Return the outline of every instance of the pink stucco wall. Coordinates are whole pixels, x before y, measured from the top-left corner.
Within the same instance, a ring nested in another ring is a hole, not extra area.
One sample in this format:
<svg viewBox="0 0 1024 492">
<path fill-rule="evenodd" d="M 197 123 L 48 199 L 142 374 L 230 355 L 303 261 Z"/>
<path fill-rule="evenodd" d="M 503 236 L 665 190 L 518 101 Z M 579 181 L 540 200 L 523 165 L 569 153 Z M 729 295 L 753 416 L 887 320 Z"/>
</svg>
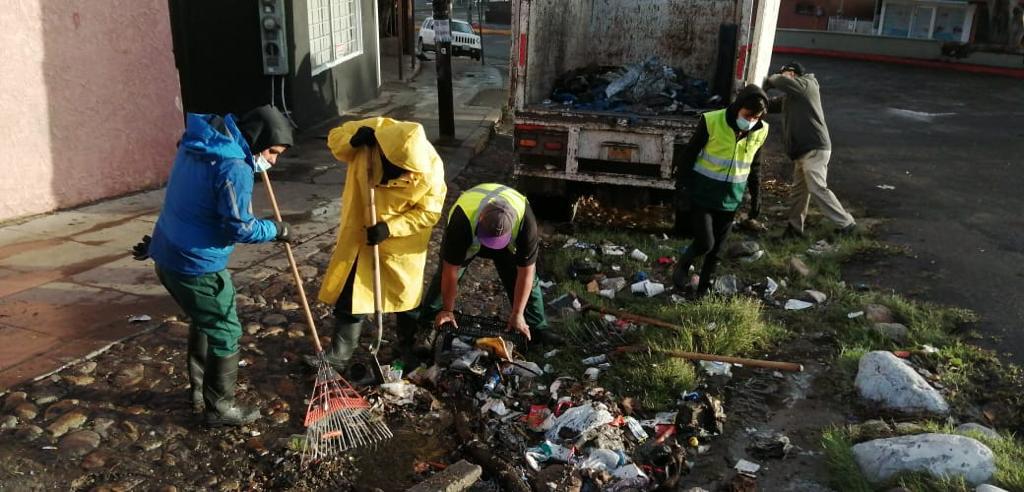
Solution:
<svg viewBox="0 0 1024 492">
<path fill-rule="evenodd" d="M 167 0 L 19 0 L 6 3 L 0 11 L 0 45 L 4 56 L 0 56 L 0 221 L 72 206 L 159 185 L 166 180 L 182 125 L 179 84 L 173 56 Z"/>
</svg>

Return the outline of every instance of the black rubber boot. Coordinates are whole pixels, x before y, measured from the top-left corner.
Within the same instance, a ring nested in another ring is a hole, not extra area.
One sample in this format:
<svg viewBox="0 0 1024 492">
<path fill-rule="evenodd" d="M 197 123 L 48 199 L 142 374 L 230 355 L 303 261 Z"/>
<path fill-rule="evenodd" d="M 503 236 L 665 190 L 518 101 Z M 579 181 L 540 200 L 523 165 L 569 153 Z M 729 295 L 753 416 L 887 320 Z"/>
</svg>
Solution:
<svg viewBox="0 0 1024 492">
<path fill-rule="evenodd" d="M 202 413 L 204 408 L 203 385 L 204 370 L 208 348 L 207 337 L 202 331 L 190 325 L 188 344 L 188 371 L 190 382 L 190 391 L 192 410 L 194 414 L 198 414 Z"/>
<path fill-rule="evenodd" d="M 690 277 L 689 270 L 693 260 L 693 256 L 686 252 L 679 259 L 674 268 L 672 275 L 672 279 L 674 287 L 679 290 L 684 290 L 690 285 Z"/>
<path fill-rule="evenodd" d="M 204 418 L 206 425 L 211 427 L 224 426 L 239 426 L 253 422 L 260 416 L 259 410 L 253 407 L 236 403 L 234 393 L 237 380 L 239 357 L 238 352 L 225 357 L 218 357 L 211 352 L 207 354 L 203 386 L 203 393 L 205 405 Z"/>
<path fill-rule="evenodd" d="M 334 369 L 340 373 L 344 372 L 352 356 L 359 344 L 359 340 L 362 329 L 362 322 L 358 321 L 353 323 L 336 321 L 335 328 L 331 341 L 331 346 L 327 349 L 325 354 L 328 361 Z M 311 367 L 316 368 L 318 364 L 318 359 L 316 355 L 303 355 L 304 362 Z"/>
<path fill-rule="evenodd" d="M 559 335 L 549 328 L 545 328 L 543 329 L 533 329 L 531 335 L 531 343 L 549 346 L 559 346 L 564 344 L 564 338 L 560 335 Z"/>
</svg>

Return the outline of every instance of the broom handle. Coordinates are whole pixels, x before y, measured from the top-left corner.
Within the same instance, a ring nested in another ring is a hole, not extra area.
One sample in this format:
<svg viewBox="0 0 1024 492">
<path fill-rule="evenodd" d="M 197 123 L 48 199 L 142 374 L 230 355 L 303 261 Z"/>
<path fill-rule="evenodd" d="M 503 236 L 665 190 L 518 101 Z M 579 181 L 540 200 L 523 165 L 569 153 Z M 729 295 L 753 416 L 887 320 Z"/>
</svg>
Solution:
<svg viewBox="0 0 1024 492">
<path fill-rule="evenodd" d="M 783 371 L 796 372 L 803 372 L 803 365 L 795 363 L 745 358 L 672 350 L 661 350 L 642 345 L 640 346 L 626 346 L 615 349 L 613 353 L 618 354 L 625 353 L 648 352 L 657 353 L 671 357 L 680 358 L 691 360 L 706 361 L 723 362 L 753 367 L 772 369 Z"/>
<path fill-rule="evenodd" d="M 592 310 L 602 314 L 609 314 L 617 317 L 617 318 L 670 329 L 684 330 L 683 327 L 660 320 L 639 315 L 634 314 L 619 310 L 592 305 L 586 305 L 584 309 L 588 310 Z"/>
<path fill-rule="evenodd" d="M 382 328 L 383 324 L 382 301 L 379 245 L 374 244 L 372 248 L 373 272 L 374 313 L 376 333 L 374 344 L 369 348 L 370 354 L 377 355 L 382 342 Z M 375 193 L 374 187 L 372 183 L 372 179 L 368 179 L 369 184 L 368 197 L 371 222 L 370 226 L 376 225 L 377 217 Z"/>
<path fill-rule="evenodd" d="M 323 352 L 323 350 L 305 292 L 303 284 L 294 256 L 290 242 L 284 242 L 285 248 L 292 273 L 298 292 L 307 322 L 310 328 L 312 339 L 318 353 Z M 275 195 L 267 171 L 261 173 L 269 196 L 276 220 L 280 222 L 282 219 Z"/>
</svg>

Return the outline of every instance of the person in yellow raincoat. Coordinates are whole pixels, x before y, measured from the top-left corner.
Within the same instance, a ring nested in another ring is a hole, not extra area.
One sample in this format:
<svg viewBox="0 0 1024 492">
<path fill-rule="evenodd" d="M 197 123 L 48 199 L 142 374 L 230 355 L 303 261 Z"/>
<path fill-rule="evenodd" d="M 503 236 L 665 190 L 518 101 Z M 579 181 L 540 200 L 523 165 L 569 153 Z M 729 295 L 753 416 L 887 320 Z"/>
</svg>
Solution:
<svg viewBox="0 0 1024 492">
<path fill-rule="evenodd" d="M 349 165 L 342 197 L 340 225 L 336 246 L 318 296 L 322 302 L 335 306 L 335 328 L 326 357 L 336 369 L 343 370 L 357 347 L 361 330 L 360 315 L 374 312 L 372 245 L 379 244 L 383 313 L 402 312 L 415 308 L 420 301 L 427 251 L 432 228 L 440 219 L 446 193 L 443 164 L 420 124 L 378 117 L 345 123 L 329 132 L 328 147 L 336 159 Z M 374 185 L 377 215 L 374 220 L 369 217 L 369 182 Z M 315 357 L 308 356 L 305 361 L 315 366 Z"/>
</svg>

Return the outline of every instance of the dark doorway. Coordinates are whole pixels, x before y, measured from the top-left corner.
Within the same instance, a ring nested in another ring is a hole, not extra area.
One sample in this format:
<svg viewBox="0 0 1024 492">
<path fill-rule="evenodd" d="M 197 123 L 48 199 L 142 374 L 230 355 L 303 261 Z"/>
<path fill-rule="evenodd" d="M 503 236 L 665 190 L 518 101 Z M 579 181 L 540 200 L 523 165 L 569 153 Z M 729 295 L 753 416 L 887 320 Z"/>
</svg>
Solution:
<svg viewBox="0 0 1024 492">
<path fill-rule="evenodd" d="M 271 103 L 272 78 L 263 74 L 259 25 L 259 9 L 253 0 L 168 0 L 171 22 L 175 60 L 179 75 L 184 111 L 200 113 L 240 113 L 256 106 Z"/>
</svg>

